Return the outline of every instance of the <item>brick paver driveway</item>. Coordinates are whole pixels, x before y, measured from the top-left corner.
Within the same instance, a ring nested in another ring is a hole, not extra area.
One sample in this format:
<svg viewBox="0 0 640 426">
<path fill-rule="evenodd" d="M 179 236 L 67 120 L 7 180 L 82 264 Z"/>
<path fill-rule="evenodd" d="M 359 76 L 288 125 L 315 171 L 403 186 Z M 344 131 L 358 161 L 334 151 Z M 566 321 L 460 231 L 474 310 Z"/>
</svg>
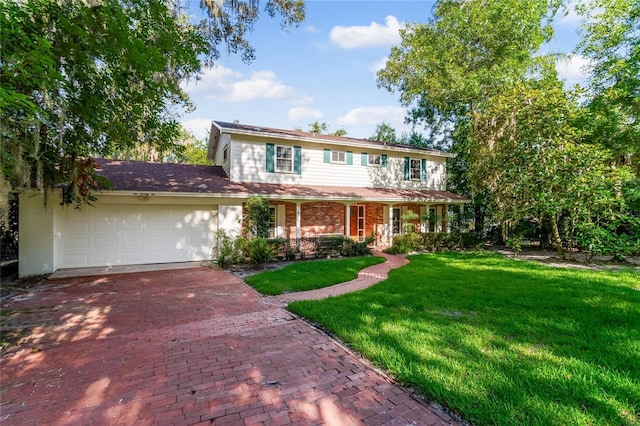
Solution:
<svg viewBox="0 0 640 426">
<path fill-rule="evenodd" d="M 5 321 L 13 325 L 20 323 L 30 330 L 19 345 L 4 354 L 1 361 L 0 420 L 3 424 L 145 424 L 178 425 L 321 424 L 332 425 L 355 424 L 453 424 L 446 414 L 414 397 L 405 389 L 395 386 L 339 344 L 278 306 L 269 303 L 227 271 L 199 268 L 51 281 L 35 290 L 4 301 Z"/>
</svg>

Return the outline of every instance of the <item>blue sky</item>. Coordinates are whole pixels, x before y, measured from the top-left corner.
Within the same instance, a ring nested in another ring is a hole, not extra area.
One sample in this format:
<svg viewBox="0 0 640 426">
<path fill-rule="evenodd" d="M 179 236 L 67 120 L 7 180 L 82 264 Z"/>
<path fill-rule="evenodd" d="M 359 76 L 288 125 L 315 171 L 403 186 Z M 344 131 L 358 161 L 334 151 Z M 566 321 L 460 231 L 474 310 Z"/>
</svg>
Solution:
<svg viewBox="0 0 640 426">
<path fill-rule="evenodd" d="M 249 35 L 249 41 L 256 50 L 256 59 L 249 65 L 242 62 L 240 57 L 223 53 L 216 67 L 204 70 L 199 81 L 189 81 L 185 87 L 196 107 L 195 111 L 183 115 L 182 123 L 200 138 L 206 136 L 212 120 L 216 120 L 286 129 L 300 128 L 308 131 L 308 125 L 315 121 L 327 123 L 331 132 L 344 128 L 350 137 L 367 138 L 375 132 L 376 124 L 384 121 L 396 129 L 399 134 L 411 130 L 403 122 L 406 110 L 399 105 L 399 95 L 377 88 L 376 71 L 382 67 L 392 45 L 400 43 L 399 29 L 406 23 L 425 22 L 429 19 L 435 2 L 430 0 L 356 1 L 306 0 L 306 19 L 299 27 L 283 32 L 277 19 L 272 19 L 263 13 L 253 33 Z M 574 47 L 578 39 L 575 31 L 578 21 L 574 12 L 556 19 L 556 37 L 545 49 L 568 52 Z M 581 68 L 586 62 L 578 56 L 558 64 L 559 73 L 570 85 L 583 80 Z M 191 0 L 195 7 L 200 1 Z"/>
</svg>

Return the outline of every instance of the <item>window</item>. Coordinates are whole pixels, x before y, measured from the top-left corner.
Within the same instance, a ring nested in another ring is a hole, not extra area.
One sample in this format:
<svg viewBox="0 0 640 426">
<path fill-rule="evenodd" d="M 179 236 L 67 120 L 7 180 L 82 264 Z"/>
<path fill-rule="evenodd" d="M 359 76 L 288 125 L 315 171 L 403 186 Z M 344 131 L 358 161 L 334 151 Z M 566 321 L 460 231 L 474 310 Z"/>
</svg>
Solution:
<svg viewBox="0 0 640 426">
<path fill-rule="evenodd" d="M 277 222 L 276 217 L 277 208 L 275 207 L 269 207 L 268 233 L 270 239 L 271 238 L 276 238 Z"/>
<path fill-rule="evenodd" d="M 376 167 L 380 167 L 387 168 L 387 154 L 369 154 L 364 151 L 361 155 L 361 165 L 364 166 Z"/>
<path fill-rule="evenodd" d="M 223 149 L 223 162 L 226 162 L 228 157 L 228 145 L 225 145 Z"/>
<path fill-rule="evenodd" d="M 392 211 L 392 233 L 395 234 L 400 234 L 401 226 L 400 208 L 393 208 Z"/>
<path fill-rule="evenodd" d="M 410 179 L 413 180 L 421 180 L 422 171 L 421 164 L 421 160 L 419 159 L 411 159 L 410 162 Z"/>
<path fill-rule="evenodd" d="M 302 147 L 298 146 L 277 146 L 268 142 L 266 145 L 265 158 L 265 171 L 268 173 L 280 172 L 278 173 L 289 173 L 302 174 Z"/>
<path fill-rule="evenodd" d="M 338 163 L 342 164 L 346 163 L 346 153 L 343 151 L 331 151 L 331 162 L 334 163 Z"/>
<path fill-rule="evenodd" d="M 293 151 L 292 147 L 282 146 L 276 146 L 276 172 L 293 172 Z"/>
<path fill-rule="evenodd" d="M 381 166 L 382 164 L 381 157 L 382 159 L 381 155 L 368 154 L 368 165 L 371 166 Z"/>
</svg>

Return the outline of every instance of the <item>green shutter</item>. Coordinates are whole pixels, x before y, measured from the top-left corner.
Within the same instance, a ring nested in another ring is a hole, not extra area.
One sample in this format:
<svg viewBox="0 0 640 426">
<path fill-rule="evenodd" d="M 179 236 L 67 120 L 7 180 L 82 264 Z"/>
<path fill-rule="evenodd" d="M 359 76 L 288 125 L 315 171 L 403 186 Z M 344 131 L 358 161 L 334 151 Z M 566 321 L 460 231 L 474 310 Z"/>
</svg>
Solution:
<svg viewBox="0 0 640 426">
<path fill-rule="evenodd" d="M 382 156 L 381 154 L 381 166 L 383 167 L 387 167 L 387 155 L 383 154 Z"/>
<path fill-rule="evenodd" d="M 348 165 L 352 165 L 353 163 L 353 152 L 349 151 L 347 151 L 346 154 L 346 164 Z"/>
<path fill-rule="evenodd" d="M 302 157 L 301 148 L 300 146 L 294 146 L 294 173 L 297 174 L 301 174 Z"/>
<path fill-rule="evenodd" d="M 426 181 L 427 179 L 427 178 L 426 159 L 422 159 L 421 162 L 421 181 Z"/>
<path fill-rule="evenodd" d="M 331 150 L 329 149 L 324 149 L 324 163 L 330 163 L 331 161 Z"/>
<path fill-rule="evenodd" d="M 268 143 L 266 145 L 266 172 L 269 173 L 273 173 L 274 171 L 274 144 Z"/>
<path fill-rule="evenodd" d="M 409 157 L 404 157 L 404 180 L 409 180 L 410 178 L 410 161 Z"/>
<path fill-rule="evenodd" d="M 361 155 L 361 165 L 363 166 L 367 166 L 368 164 L 368 154 L 363 152 Z"/>
</svg>

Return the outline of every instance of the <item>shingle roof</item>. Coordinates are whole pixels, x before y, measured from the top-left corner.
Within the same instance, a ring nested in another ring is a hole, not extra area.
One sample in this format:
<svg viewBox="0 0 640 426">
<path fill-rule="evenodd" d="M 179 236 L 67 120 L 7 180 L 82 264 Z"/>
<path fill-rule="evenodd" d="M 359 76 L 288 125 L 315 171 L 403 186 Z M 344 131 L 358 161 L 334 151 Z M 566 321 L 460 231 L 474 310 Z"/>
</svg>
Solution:
<svg viewBox="0 0 640 426">
<path fill-rule="evenodd" d="M 455 155 L 447 152 L 416 146 L 363 139 L 351 138 L 352 137 L 330 135 L 300 131 L 292 130 L 278 129 L 274 128 L 219 121 L 213 121 L 214 124 L 224 131 L 233 132 L 249 133 L 279 137 L 292 138 L 300 140 L 308 140 L 323 141 L 335 143 L 352 144 L 368 146 L 381 149 L 391 147 L 399 148 L 405 150 L 419 151 L 433 155 L 449 157 L 455 157 Z"/>
<path fill-rule="evenodd" d="M 133 161 L 96 159 L 99 166 L 97 173 L 113 182 L 115 191 L 122 191 L 185 194 L 208 194 L 212 196 L 239 197 L 247 197 L 251 195 L 259 195 L 274 199 L 339 201 L 343 200 L 356 201 L 398 202 L 410 200 L 428 202 L 467 202 L 464 197 L 445 191 L 400 189 L 294 185 L 288 184 L 230 182 L 221 166 L 205 166 L 170 163 L 154 163 Z"/>
</svg>

